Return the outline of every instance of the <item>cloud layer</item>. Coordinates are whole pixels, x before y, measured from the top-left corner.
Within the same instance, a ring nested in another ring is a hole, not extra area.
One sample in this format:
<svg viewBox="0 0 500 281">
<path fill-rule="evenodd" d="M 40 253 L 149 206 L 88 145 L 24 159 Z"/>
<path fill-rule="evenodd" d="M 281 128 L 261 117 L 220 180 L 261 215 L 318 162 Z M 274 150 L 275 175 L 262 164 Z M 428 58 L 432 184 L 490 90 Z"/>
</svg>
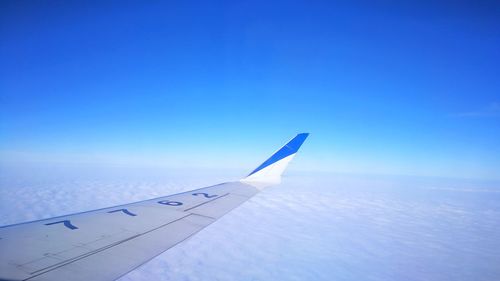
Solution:
<svg viewBox="0 0 500 281">
<path fill-rule="evenodd" d="M 131 280 L 492 280 L 500 275 L 500 221 L 500 188 L 499 183 L 402 177 L 351 176 L 335 174 L 289 174 L 282 185 L 266 190 L 190 239 L 123 277 L 120 281 Z M 114 205 L 182 191 L 236 178 L 240 173 L 236 171 L 137 171 L 133 173 L 117 170 L 95 171 L 78 169 L 57 171 L 32 170 L 30 174 L 19 170 L 3 169 L 0 179 L 0 224 L 6 224 Z"/>
</svg>

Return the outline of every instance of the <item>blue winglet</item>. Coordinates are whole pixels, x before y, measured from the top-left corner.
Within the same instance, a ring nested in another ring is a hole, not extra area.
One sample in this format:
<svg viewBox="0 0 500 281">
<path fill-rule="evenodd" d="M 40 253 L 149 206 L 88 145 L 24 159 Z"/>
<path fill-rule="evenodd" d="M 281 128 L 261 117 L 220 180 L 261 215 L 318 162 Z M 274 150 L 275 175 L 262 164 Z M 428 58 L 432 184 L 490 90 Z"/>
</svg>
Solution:
<svg viewBox="0 0 500 281">
<path fill-rule="evenodd" d="M 306 133 L 301 133 L 296 136 L 280 149 L 276 152 L 268 159 L 259 166 L 248 175 L 249 176 L 250 176 L 255 173 L 280 160 L 281 160 L 286 157 L 296 153 L 308 136 L 310 134 Z"/>
</svg>

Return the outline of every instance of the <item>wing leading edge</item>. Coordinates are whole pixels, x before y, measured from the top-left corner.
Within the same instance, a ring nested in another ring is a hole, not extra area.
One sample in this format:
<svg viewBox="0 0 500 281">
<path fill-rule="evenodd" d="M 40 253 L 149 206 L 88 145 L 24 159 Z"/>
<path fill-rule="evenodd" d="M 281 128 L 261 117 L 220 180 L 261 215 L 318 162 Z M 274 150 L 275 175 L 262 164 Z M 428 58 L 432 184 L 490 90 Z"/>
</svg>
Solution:
<svg viewBox="0 0 500 281">
<path fill-rule="evenodd" d="M 225 183 L 168 196 L 81 213 L 7 226 L 0 227 L 0 280 L 114 280 L 129 272 L 165 251 L 185 240 L 212 223 L 259 192 L 261 188 L 277 183 L 286 166 L 305 140 L 308 134 L 299 134 L 274 154 L 245 178 L 239 181 Z"/>
</svg>

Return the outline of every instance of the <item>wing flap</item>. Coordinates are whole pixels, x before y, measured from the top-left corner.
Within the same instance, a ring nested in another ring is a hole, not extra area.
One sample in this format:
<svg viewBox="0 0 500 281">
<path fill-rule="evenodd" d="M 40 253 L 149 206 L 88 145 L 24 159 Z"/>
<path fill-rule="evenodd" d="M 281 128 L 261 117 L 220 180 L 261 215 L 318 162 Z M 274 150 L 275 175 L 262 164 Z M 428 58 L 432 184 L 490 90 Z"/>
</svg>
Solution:
<svg viewBox="0 0 500 281">
<path fill-rule="evenodd" d="M 192 214 L 188 214 L 180 219 L 139 235 L 136 237 L 110 245 L 107 247 L 68 261 L 55 267 L 48 268 L 46 271 L 40 272 L 32 276 L 29 280 L 95 280 L 113 280 L 123 275 L 163 252 L 188 238 L 214 221 L 214 219 L 209 218 Z"/>
</svg>

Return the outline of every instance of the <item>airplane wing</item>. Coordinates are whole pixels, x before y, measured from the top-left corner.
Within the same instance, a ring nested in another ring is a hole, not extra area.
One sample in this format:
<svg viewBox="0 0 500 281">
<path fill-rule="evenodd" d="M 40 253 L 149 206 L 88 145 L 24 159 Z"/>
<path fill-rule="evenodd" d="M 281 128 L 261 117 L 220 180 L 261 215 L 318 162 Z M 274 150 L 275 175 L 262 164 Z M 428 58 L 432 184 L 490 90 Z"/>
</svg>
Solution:
<svg viewBox="0 0 500 281">
<path fill-rule="evenodd" d="M 168 196 L 117 206 L 52 218 L 0 227 L 0 280 L 83 280 L 87 281 L 114 280 L 120 277 L 195 234 L 250 198 L 265 187 L 279 182 L 282 173 L 309 134 L 303 133 L 296 136 L 246 177 L 239 181 L 225 183 Z"/>
</svg>

